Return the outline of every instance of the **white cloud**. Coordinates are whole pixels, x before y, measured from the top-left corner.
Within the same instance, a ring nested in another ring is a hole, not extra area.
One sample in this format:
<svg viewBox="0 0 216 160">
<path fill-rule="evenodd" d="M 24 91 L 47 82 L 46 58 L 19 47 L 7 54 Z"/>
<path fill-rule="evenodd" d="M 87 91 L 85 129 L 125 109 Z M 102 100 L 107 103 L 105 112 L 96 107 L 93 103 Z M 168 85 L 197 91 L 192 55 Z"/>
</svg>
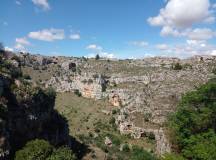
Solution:
<svg viewBox="0 0 216 160">
<path fill-rule="evenodd" d="M 214 45 L 209 44 L 205 41 L 204 40 L 200 41 L 196 40 L 187 40 L 186 43 L 173 45 L 169 45 L 169 47 L 161 46 L 161 50 L 160 54 L 163 54 L 165 56 L 172 56 L 183 58 L 190 57 L 196 55 L 211 55 L 215 54 L 216 48 L 216 46 Z"/>
<path fill-rule="evenodd" d="M 17 43 L 14 48 L 15 48 L 15 49 L 20 51 L 25 50 L 25 47 L 21 44 Z"/>
<path fill-rule="evenodd" d="M 81 34 L 71 34 L 69 38 L 73 40 L 79 40 L 81 38 L 80 35 Z"/>
<path fill-rule="evenodd" d="M 206 23 L 210 23 L 210 24 L 215 22 L 215 17 L 213 16 L 211 16 L 207 18 L 203 21 Z"/>
<path fill-rule="evenodd" d="M 205 44 L 207 42 L 203 40 L 186 40 L 187 44 L 189 45 L 196 46 L 201 44 Z"/>
<path fill-rule="evenodd" d="M 210 28 L 196 28 L 192 30 L 193 29 L 186 29 L 182 31 L 179 31 L 169 26 L 164 26 L 161 31 L 161 36 L 167 36 L 182 37 L 186 37 L 187 39 L 196 40 L 206 40 L 214 38 L 216 36 L 216 32 L 211 30 Z"/>
<path fill-rule="evenodd" d="M 14 48 L 19 51 L 26 51 L 26 48 L 24 47 L 31 45 L 31 44 L 27 39 L 26 37 L 21 37 L 23 38 L 16 38 L 15 40 L 16 44 L 15 44 Z"/>
<path fill-rule="evenodd" d="M 7 52 L 8 51 L 13 52 L 14 50 L 14 49 L 7 46 L 4 48 Z"/>
<path fill-rule="evenodd" d="M 21 5 L 21 2 L 17 0 L 14 2 L 18 5 Z"/>
<path fill-rule="evenodd" d="M 195 39 L 209 39 L 214 37 L 213 31 L 207 28 L 201 29 L 196 29 L 194 30 L 190 29 L 194 24 L 201 23 L 212 23 L 215 21 L 215 17 L 213 14 L 209 0 L 169 0 L 164 8 L 161 9 L 159 14 L 158 15 L 158 16 L 148 18 L 147 22 L 148 21 L 150 25 L 155 26 L 160 26 L 162 27 L 161 32 L 161 36 L 168 36 L 181 37 L 183 36 Z M 197 33 L 197 36 L 193 35 Z"/>
<path fill-rule="evenodd" d="M 115 56 L 113 53 L 103 52 L 99 55 L 102 57 L 111 59 L 116 57 Z"/>
<path fill-rule="evenodd" d="M 148 42 L 142 41 L 131 41 L 133 42 L 129 42 L 129 44 L 140 47 L 144 47 L 148 46 Z"/>
<path fill-rule="evenodd" d="M 154 17 L 150 17 L 148 20 L 149 23 L 154 26 L 170 26 L 176 28 L 184 28 L 192 26 L 195 23 L 201 22 L 212 16 L 209 9 L 210 8 L 210 4 L 209 0 L 169 0 L 166 6 L 160 10 L 160 12 L 158 16 Z"/>
<path fill-rule="evenodd" d="M 215 56 L 216 56 L 216 50 L 214 50 L 209 54 Z"/>
<path fill-rule="evenodd" d="M 173 27 L 168 26 L 164 26 L 162 29 L 160 34 L 162 35 L 160 36 L 167 36 L 171 35 L 176 37 L 181 36 L 181 34 L 178 30 L 171 28 Z"/>
<path fill-rule="evenodd" d="M 44 10 L 49 10 L 50 8 L 50 4 L 49 6 L 48 0 L 32 0 L 32 1 L 34 4 L 35 5 L 42 8 Z"/>
<path fill-rule="evenodd" d="M 192 40 L 206 40 L 211 39 L 216 36 L 216 32 L 214 32 L 210 29 L 208 28 L 204 28 L 202 29 L 198 28 L 193 30 L 187 34 L 187 37 Z"/>
<path fill-rule="evenodd" d="M 114 53 L 102 52 L 98 54 L 100 57 L 105 58 L 111 59 L 116 58 L 115 54 Z M 91 53 L 86 56 L 84 57 L 91 58 L 95 58 L 97 54 L 95 53 Z"/>
<path fill-rule="evenodd" d="M 160 44 L 156 45 L 156 48 L 160 50 L 168 50 L 169 48 L 170 47 L 166 44 Z"/>
<path fill-rule="evenodd" d="M 31 31 L 28 35 L 29 38 L 45 41 L 49 41 L 50 42 L 56 40 L 61 40 L 65 38 L 64 30 L 62 29 L 56 29 L 50 28 L 52 29 L 46 29 L 38 31 L 32 32 Z"/>
<path fill-rule="evenodd" d="M 16 43 L 18 43 L 24 45 L 30 45 L 30 42 L 26 39 L 28 38 L 24 37 L 22 38 L 16 38 Z"/>
<path fill-rule="evenodd" d="M 92 50 L 101 51 L 103 48 L 102 47 L 95 44 L 91 44 L 87 46 L 86 49 Z"/>
<path fill-rule="evenodd" d="M 105 51 L 104 50 L 102 47 L 96 44 L 91 44 L 89 45 L 85 48 L 92 51 L 95 53 L 91 53 L 86 56 L 86 57 L 90 58 L 94 58 L 97 54 L 101 57 L 105 58 L 109 58 L 110 59 L 115 58 L 115 55 L 116 54 Z"/>
</svg>

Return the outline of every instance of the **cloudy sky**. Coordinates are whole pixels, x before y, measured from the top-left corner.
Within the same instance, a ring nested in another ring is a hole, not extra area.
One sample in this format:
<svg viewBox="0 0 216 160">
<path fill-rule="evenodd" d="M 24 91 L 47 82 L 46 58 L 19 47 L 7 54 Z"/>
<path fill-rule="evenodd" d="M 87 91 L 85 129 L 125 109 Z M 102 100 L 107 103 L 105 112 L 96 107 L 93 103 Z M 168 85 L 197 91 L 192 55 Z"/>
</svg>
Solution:
<svg viewBox="0 0 216 160">
<path fill-rule="evenodd" d="M 175 56 L 183 58 L 199 54 L 204 55 L 208 54 L 216 56 L 216 0 L 1 0 L 0 25 L 0 40 L 4 45 L 7 50 L 20 51 L 27 51 L 35 54 L 75 56 L 86 56 L 90 57 L 99 54 L 104 57 L 129 58 L 142 58 L 148 56 Z"/>
</svg>

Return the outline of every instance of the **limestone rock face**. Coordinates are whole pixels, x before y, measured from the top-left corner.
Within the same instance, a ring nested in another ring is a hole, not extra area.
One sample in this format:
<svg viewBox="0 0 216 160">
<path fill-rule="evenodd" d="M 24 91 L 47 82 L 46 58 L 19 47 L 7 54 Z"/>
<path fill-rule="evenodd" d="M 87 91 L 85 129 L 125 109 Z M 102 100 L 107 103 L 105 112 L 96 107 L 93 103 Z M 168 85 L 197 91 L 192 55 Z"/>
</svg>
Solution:
<svg viewBox="0 0 216 160">
<path fill-rule="evenodd" d="M 65 61 L 67 62 L 63 62 L 61 66 L 64 70 L 70 70 L 74 72 L 76 71 L 77 64 L 75 63 L 77 62 L 71 61 Z"/>
<path fill-rule="evenodd" d="M 109 137 L 105 137 L 105 142 L 104 140 L 105 145 L 109 146 L 110 148 L 112 146 L 112 142 L 110 138 Z"/>
<path fill-rule="evenodd" d="M 170 153 L 171 152 L 171 148 L 168 140 L 167 139 L 165 134 L 162 128 L 158 129 L 144 128 L 137 127 L 131 122 L 126 122 L 124 121 L 119 123 L 119 129 L 121 134 L 130 134 L 133 138 L 138 139 L 142 138 L 140 137 L 144 137 L 149 134 L 150 134 L 154 135 L 156 142 L 156 152 L 158 155 L 162 155 L 166 153 Z"/>
<path fill-rule="evenodd" d="M 29 66 L 38 66 L 36 67 L 41 66 L 45 66 L 52 63 L 58 63 L 55 61 L 57 61 L 56 57 L 51 57 L 39 55 L 32 55 L 28 53 L 22 53 L 22 52 L 18 54 L 19 59 L 20 57 L 21 63 L 22 65 Z"/>
<path fill-rule="evenodd" d="M 109 101 L 110 101 L 111 104 L 116 107 L 121 107 L 121 101 L 120 97 L 116 94 L 114 94 Z"/>
<path fill-rule="evenodd" d="M 88 75 L 74 75 L 72 78 L 68 76 L 64 76 L 63 80 L 58 77 L 53 77 L 46 83 L 46 87 L 51 86 L 55 88 L 57 92 L 74 92 L 75 90 L 79 90 L 83 97 L 96 99 L 100 99 L 104 97 L 105 95 L 103 91 L 104 80 L 100 77 L 95 79 L 91 76 L 93 75 L 86 76 Z"/>
</svg>

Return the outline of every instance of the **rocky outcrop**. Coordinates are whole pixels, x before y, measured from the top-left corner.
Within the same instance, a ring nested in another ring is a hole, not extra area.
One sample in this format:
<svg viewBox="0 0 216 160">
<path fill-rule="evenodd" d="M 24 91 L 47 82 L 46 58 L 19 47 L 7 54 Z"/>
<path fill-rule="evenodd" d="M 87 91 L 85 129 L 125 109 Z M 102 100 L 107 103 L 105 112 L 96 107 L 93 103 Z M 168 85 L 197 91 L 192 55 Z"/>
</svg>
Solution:
<svg viewBox="0 0 216 160">
<path fill-rule="evenodd" d="M 169 142 L 168 139 L 167 139 L 163 129 L 161 128 L 157 129 L 149 128 L 143 128 L 137 127 L 131 122 L 126 120 L 124 116 L 122 118 L 122 115 L 119 115 L 116 122 L 119 126 L 119 130 L 121 134 L 125 134 L 130 135 L 134 138 L 136 139 L 140 139 L 142 137 L 146 137 L 151 136 L 151 138 L 155 137 L 154 138 L 156 142 L 156 154 L 161 155 L 165 154 L 166 153 L 170 153 L 171 151 L 171 147 Z"/>
<path fill-rule="evenodd" d="M 77 64 L 77 62 L 71 61 L 65 61 L 67 62 L 63 62 L 61 66 L 64 70 L 70 70 L 74 72 L 76 72 Z"/>
<path fill-rule="evenodd" d="M 23 53 L 21 52 L 16 55 L 20 58 L 20 60 L 22 65 L 35 67 L 44 66 L 48 65 L 54 63 L 52 64 L 57 64 L 58 62 L 58 58 L 56 57 L 51 57 L 39 55 L 32 55 L 28 53 Z"/>
<path fill-rule="evenodd" d="M 43 90 L 37 87 L 33 87 L 32 84 L 21 77 L 18 77 L 22 75 L 17 73 L 16 72 L 17 67 L 13 62 L 9 68 L 8 65 L 4 65 L 5 61 L 0 56 L 0 92 L 1 90 L 0 97 L 0 159 L 4 160 L 8 159 L 12 159 L 15 151 L 21 148 L 25 145 L 27 141 L 37 138 L 46 139 L 52 144 L 57 146 L 62 144 L 69 145 L 69 133 L 67 124 L 66 120 L 57 113 L 54 109 L 55 97 L 55 93 L 51 89 Z M 15 79 L 15 77 L 21 79 L 19 80 Z"/>
<path fill-rule="evenodd" d="M 112 147 L 112 142 L 110 138 L 109 137 L 105 137 L 105 141 L 104 142 L 106 146 Z"/>
<path fill-rule="evenodd" d="M 51 86 L 56 89 L 57 92 L 73 92 L 77 90 L 81 93 L 83 97 L 89 98 L 100 99 L 101 99 L 106 96 L 105 95 L 103 88 L 103 87 L 105 84 L 105 80 L 100 76 L 96 78 L 95 78 L 91 75 L 76 75 L 72 76 L 64 76 L 63 79 L 62 79 L 58 77 L 53 77 L 46 83 L 46 87 Z"/>
<path fill-rule="evenodd" d="M 110 100 L 109 100 L 112 105 L 116 107 L 121 107 L 121 100 L 119 96 L 120 95 L 114 94 L 115 95 L 111 96 Z"/>
</svg>

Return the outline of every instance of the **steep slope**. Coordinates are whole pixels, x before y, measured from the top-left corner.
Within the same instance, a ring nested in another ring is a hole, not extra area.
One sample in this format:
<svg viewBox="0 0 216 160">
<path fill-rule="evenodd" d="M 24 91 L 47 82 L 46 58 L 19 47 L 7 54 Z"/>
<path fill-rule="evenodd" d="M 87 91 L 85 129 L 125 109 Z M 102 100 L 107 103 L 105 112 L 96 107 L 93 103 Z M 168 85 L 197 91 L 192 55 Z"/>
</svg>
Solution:
<svg viewBox="0 0 216 160">
<path fill-rule="evenodd" d="M 1 126 L 0 131 L 0 158 L 5 159 L 12 158 L 15 152 L 19 149 L 24 146 L 27 141 L 37 138 L 45 139 L 55 146 L 62 145 L 68 145 L 70 139 L 68 131 L 67 121 L 54 110 L 55 96 L 55 92 L 51 89 L 42 90 L 41 88 L 32 86 L 31 82 L 23 77 L 21 72 L 19 58 L 12 54 L 5 52 L 1 52 L 0 59 L 0 122 Z"/>
</svg>

